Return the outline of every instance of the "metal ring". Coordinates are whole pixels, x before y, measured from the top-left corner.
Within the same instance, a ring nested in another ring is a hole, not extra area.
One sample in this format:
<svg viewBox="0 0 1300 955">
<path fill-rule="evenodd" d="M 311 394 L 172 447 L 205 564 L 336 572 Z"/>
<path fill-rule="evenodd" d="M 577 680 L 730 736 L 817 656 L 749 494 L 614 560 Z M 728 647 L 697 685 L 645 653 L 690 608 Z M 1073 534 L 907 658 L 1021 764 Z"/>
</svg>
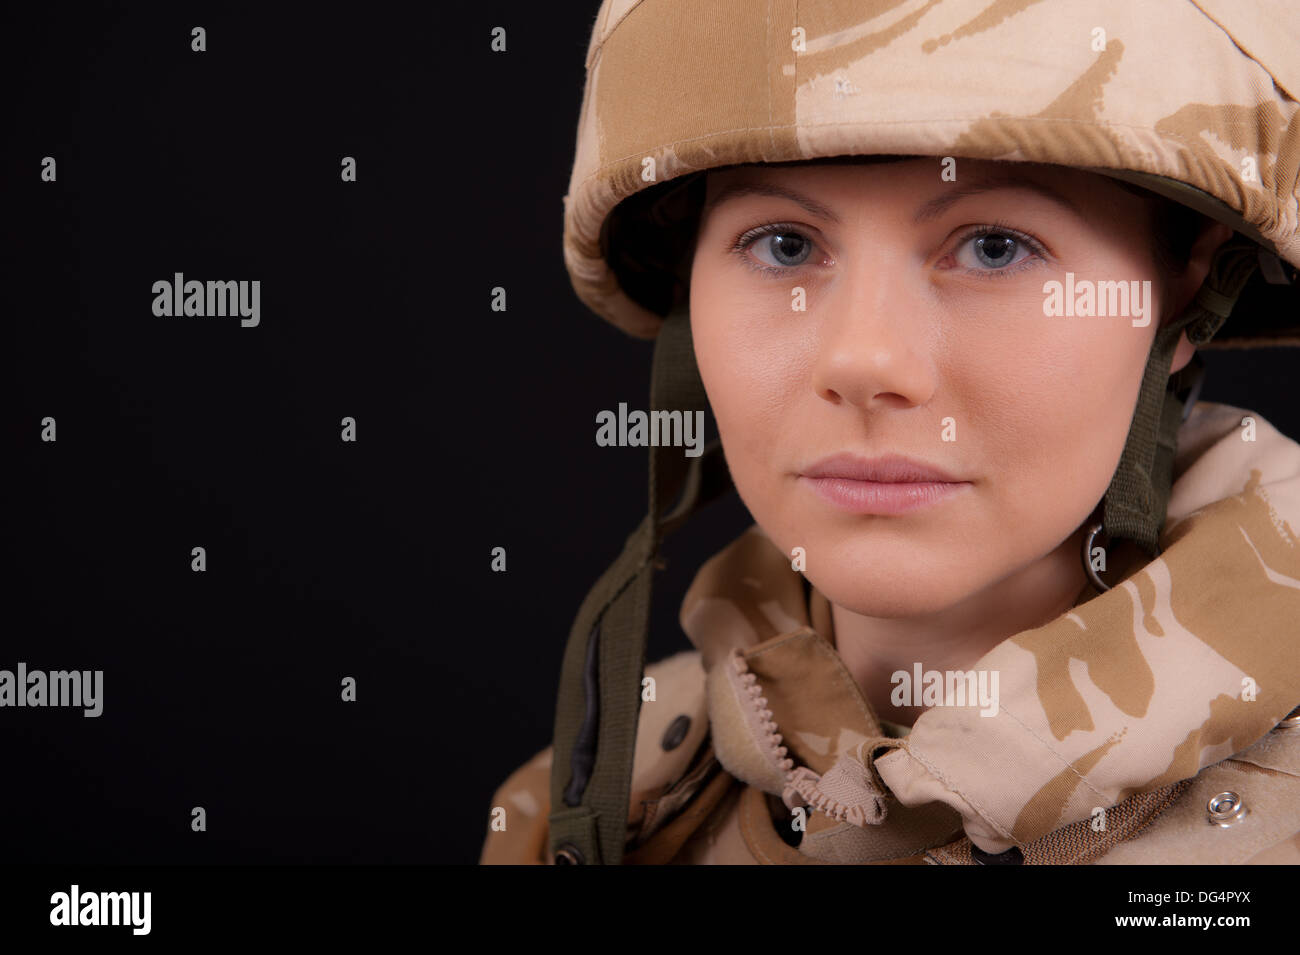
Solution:
<svg viewBox="0 0 1300 955">
<path fill-rule="evenodd" d="M 566 842 L 557 848 L 554 859 L 555 864 L 560 865 L 579 865 L 584 864 L 585 860 L 579 849 L 571 843 Z"/>
<path fill-rule="evenodd" d="M 1207 816 L 1209 824 L 1224 828 L 1229 827 L 1240 821 L 1248 813 L 1243 799 L 1235 792 L 1228 791 L 1219 793 L 1210 799 L 1207 805 Z"/>
<path fill-rule="evenodd" d="M 1290 729 L 1300 728 L 1300 708 L 1299 706 L 1286 717 L 1281 720 L 1276 727 Z"/>
<path fill-rule="evenodd" d="M 1104 524 L 1098 521 L 1089 531 L 1084 541 L 1082 552 L 1083 564 L 1086 573 L 1093 586 L 1103 593 L 1111 589 L 1110 585 L 1105 584 L 1097 574 L 1091 563 L 1090 556 L 1093 542 L 1098 534 L 1103 530 Z"/>
<path fill-rule="evenodd" d="M 1092 547 L 1097 535 L 1104 530 L 1104 522 L 1098 522 L 1091 527 L 1083 542 L 1082 553 L 1082 559 L 1085 572 L 1091 583 L 1102 593 L 1108 591 L 1112 588 L 1103 582 L 1091 565 L 1090 554 Z M 1152 559 L 1158 559 L 1163 552 L 1157 541 L 1155 548 L 1155 553 Z"/>
</svg>

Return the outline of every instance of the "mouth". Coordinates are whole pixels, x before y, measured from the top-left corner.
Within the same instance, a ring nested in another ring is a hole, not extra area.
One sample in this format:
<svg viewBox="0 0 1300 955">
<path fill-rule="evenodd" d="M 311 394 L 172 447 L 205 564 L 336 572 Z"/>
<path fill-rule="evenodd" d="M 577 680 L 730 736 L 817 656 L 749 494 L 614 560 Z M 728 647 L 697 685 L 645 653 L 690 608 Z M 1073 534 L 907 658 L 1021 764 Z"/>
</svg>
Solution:
<svg viewBox="0 0 1300 955">
<path fill-rule="evenodd" d="M 894 455 L 869 459 L 847 454 L 839 454 L 821 460 L 798 474 L 798 478 L 823 500 L 840 510 L 851 513 L 888 515 L 907 513 L 944 501 L 970 488 L 973 482 L 960 479 L 938 467 L 916 460 Z"/>
</svg>

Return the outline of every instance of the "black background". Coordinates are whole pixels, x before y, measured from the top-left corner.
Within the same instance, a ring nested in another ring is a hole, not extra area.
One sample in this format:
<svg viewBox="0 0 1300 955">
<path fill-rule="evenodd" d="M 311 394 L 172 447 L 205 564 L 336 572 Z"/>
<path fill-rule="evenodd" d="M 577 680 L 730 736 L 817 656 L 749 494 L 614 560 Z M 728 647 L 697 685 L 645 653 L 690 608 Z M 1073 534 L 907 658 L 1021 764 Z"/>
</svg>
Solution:
<svg viewBox="0 0 1300 955">
<path fill-rule="evenodd" d="M 645 512 L 645 449 L 594 446 L 596 411 L 647 405 L 651 348 L 596 319 L 573 295 L 561 256 L 562 219 L 596 0 L 564 4 L 380 5 L 283 11 L 260 5 L 9 5 L 0 29 L 3 78 L 4 376 L 16 386 L 1 405 L 5 476 L 0 668 L 104 670 L 104 715 L 90 720 L 72 708 L 0 709 L 0 862 L 476 862 L 495 786 L 550 741 L 560 656 L 578 604 Z M 676 610 L 696 567 L 749 523 L 733 493 L 672 539 L 657 586 L 649 658 L 687 647 Z M 1295 351 L 1208 352 L 1204 398 L 1253 409 L 1292 436 L 1300 433 L 1293 395 Z M 237 318 L 155 318 L 151 284 L 178 271 L 195 280 L 261 280 L 261 325 L 244 329 Z M 357 158 L 358 182 L 340 182 L 341 157 Z M 207 548 L 207 573 L 190 571 L 192 546 Z M 357 418 L 358 442 L 339 440 L 342 417 Z M 42 156 L 56 157 L 58 182 L 40 181 Z M 207 28 L 207 52 L 191 52 L 191 27 Z M 490 51 L 492 27 L 506 27 L 508 52 Z M 357 679 L 357 703 L 339 700 L 343 676 Z M 44 416 L 57 418 L 58 442 L 39 440 Z M 506 547 L 508 572 L 491 572 L 490 551 Z M 192 807 L 207 809 L 207 832 L 190 831 Z M 508 312 L 490 310 L 495 285 L 507 288 Z"/>
</svg>

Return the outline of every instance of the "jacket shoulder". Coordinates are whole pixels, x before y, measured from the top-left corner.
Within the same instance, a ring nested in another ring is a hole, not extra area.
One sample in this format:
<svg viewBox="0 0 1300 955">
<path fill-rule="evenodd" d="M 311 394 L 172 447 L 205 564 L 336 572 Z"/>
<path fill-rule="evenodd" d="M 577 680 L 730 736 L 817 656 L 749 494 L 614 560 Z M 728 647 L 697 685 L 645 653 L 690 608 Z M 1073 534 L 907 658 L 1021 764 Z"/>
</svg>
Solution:
<svg viewBox="0 0 1300 955">
<path fill-rule="evenodd" d="M 690 801 L 710 776 L 712 753 L 707 745 L 708 721 L 704 671 L 700 651 L 689 649 L 645 666 L 635 745 L 628 814 L 628 848 L 645 843 Z M 548 864 L 550 795 L 554 748 L 550 744 L 510 774 L 493 793 L 489 815 L 489 829 L 481 851 L 480 864 Z"/>
<path fill-rule="evenodd" d="M 1137 836 L 1111 850 L 1096 861 L 1100 864 L 1300 864 L 1300 726 L 1280 725 L 1250 747 L 1202 770 L 1174 803 Z M 1242 812 L 1240 818 L 1228 818 L 1225 825 L 1210 824 L 1210 805 L 1224 806 L 1224 793 L 1231 793 Z"/>
</svg>

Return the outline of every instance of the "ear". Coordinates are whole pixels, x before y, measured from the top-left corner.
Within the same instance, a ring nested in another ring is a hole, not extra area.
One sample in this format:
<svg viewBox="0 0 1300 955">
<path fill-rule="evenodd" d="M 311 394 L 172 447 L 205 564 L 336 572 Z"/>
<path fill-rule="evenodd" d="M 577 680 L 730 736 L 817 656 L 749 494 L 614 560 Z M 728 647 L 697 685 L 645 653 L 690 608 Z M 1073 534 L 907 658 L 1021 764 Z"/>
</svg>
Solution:
<svg viewBox="0 0 1300 955">
<path fill-rule="evenodd" d="M 1186 270 L 1181 275 L 1175 276 L 1169 285 L 1170 305 L 1165 322 L 1180 314 L 1191 304 L 1205 279 L 1218 248 L 1233 235 L 1233 230 L 1225 224 L 1214 222 L 1202 232 L 1192 247 Z M 1170 374 L 1179 371 L 1189 363 L 1195 351 L 1184 330 L 1180 334 L 1171 365 Z"/>
</svg>

